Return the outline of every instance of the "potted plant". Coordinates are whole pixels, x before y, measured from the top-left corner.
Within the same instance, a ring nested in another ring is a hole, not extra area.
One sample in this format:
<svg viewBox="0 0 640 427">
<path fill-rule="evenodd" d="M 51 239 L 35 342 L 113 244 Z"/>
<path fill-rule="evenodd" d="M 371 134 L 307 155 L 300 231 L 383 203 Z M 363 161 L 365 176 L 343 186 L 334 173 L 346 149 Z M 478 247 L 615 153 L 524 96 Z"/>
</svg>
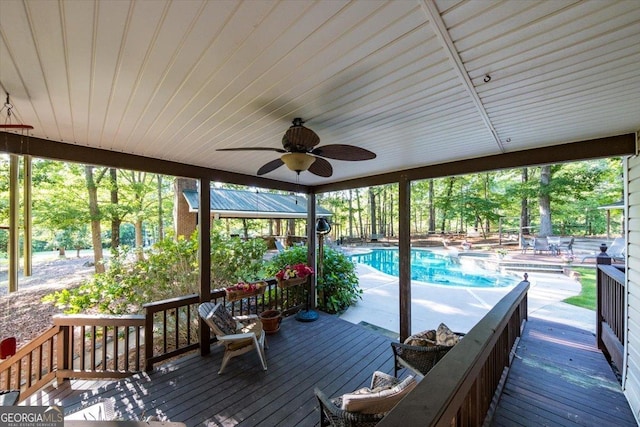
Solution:
<svg viewBox="0 0 640 427">
<path fill-rule="evenodd" d="M 276 278 L 278 282 L 279 287 L 284 288 L 297 285 L 306 282 L 308 276 L 313 275 L 313 270 L 305 264 L 301 263 L 300 264 L 288 265 L 277 273 L 276 274 Z"/>
<path fill-rule="evenodd" d="M 263 294 L 267 286 L 266 282 L 262 282 L 248 283 L 240 282 L 225 289 L 227 296 L 227 300 L 230 302 L 236 301 L 248 297 Z"/>
<path fill-rule="evenodd" d="M 262 323 L 264 332 L 267 334 L 273 334 L 277 332 L 280 328 L 280 324 L 282 320 L 282 316 L 280 310 L 267 310 L 259 314 L 259 317 Z"/>
</svg>

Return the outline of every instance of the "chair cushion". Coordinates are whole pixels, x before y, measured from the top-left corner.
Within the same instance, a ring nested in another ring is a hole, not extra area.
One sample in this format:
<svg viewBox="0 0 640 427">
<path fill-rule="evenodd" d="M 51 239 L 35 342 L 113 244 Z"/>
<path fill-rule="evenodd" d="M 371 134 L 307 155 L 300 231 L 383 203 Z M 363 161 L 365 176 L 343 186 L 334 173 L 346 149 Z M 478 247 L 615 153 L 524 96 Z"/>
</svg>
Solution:
<svg viewBox="0 0 640 427">
<path fill-rule="evenodd" d="M 459 341 L 459 336 L 452 331 L 443 323 L 441 323 L 438 328 L 436 334 L 436 341 L 437 345 L 452 346 L 456 345 Z"/>
<path fill-rule="evenodd" d="M 431 347 L 436 345 L 436 330 L 426 330 L 428 331 L 423 331 L 412 335 L 407 338 L 404 342 L 404 344 L 415 346 L 426 346 Z"/>
<path fill-rule="evenodd" d="M 217 304 L 214 310 L 209 313 L 207 317 L 211 319 L 220 330 L 226 335 L 232 334 L 236 333 L 237 323 L 229 312 L 223 304 Z"/>
<path fill-rule="evenodd" d="M 368 414 L 379 414 L 388 412 L 408 393 L 416 386 L 417 382 L 413 376 L 409 376 L 393 387 L 382 387 L 371 390 L 364 389 L 360 389 L 353 393 L 349 393 L 342 396 L 342 400 L 341 409 L 351 412 L 356 412 Z"/>
</svg>

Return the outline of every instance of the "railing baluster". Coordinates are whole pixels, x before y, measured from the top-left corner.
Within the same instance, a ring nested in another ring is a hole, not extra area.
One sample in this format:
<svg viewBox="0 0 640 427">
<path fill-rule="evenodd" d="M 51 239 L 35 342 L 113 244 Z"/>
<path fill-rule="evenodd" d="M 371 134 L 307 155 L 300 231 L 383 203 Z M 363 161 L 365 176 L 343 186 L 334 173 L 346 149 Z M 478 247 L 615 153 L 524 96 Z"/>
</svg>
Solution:
<svg viewBox="0 0 640 427">
<path fill-rule="evenodd" d="M 163 317 L 163 352 L 167 354 L 167 310 L 162 311 Z"/>
<path fill-rule="evenodd" d="M 130 349 L 129 343 L 130 335 L 130 328 L 131 327 L 128 326 L 124 327 L 125 334 L 124 341 L 124 371 L 127 372 L 129 371 L 129 357 L 128 357 Z"/>
<path fill-rule="evenodd" d="M 174 349 L 180 348 L 179 339 L 179 332 L 180 328 L 179 325 L 180 323 L 179 308 L 174 309 L 175 325 L 175 345 Z"/>
<path fill-rule="evenodd" d="M 101 370 L 105 372 L 108 368 L 107 361 L 107 347 L 108 331 L 107 326 L 103 326 L 102 329 L 102 355 Z"/>
<path fill-rule="evenodd" d="M 90 353 L 91 363 L 90 370 L 92 371 L 96 371 L 96 340 L 97 330 L 95 324 L 91 329 L 91 344 Z"/>
<path fill-rule="evenodd" d="M 119 360 L 119 343 L 118 326 L 114 326 L 113 329 L 113 349 L 114 347 L 113 354 L 113 366 L 112 371 L 114 372 L 118 372 Z"/>
</svg>

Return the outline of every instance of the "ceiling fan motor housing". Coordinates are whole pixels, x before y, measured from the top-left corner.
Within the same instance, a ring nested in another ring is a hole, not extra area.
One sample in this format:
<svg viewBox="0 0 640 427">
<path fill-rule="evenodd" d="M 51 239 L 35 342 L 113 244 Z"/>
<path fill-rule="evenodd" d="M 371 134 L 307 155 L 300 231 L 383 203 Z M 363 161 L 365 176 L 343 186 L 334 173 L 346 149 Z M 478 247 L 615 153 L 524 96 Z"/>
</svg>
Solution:
<svg viewBox="0 0 640 427">
<path fill-rule="evenodd" d="M 292 152 L 300 152 L 305 153 L 320 143 L 320 139 L 315 132 L 301 125 L 294 125 L 287 130 L 282 139 L 282 143 L 285 150 Z"/>
</svg>

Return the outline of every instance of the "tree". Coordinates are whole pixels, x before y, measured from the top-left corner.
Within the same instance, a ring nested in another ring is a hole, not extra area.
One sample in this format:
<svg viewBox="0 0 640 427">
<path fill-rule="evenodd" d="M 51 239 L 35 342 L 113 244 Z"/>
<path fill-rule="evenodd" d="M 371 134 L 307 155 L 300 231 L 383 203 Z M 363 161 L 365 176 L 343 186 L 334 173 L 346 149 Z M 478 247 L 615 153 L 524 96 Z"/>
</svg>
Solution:
<svg viewBox="0 0 640 427">
<path fill-rule="evenodd" d="M 105 273 L 105 268 L 103 258 L 101 231 L 101 213 L 98 202 L 98 197 L 97 186 L 104 176 L 107 170 L 105 167 L 98 171 L 98 175 L 94 177 L 94 166 L 90 165 L 85 165 L 86 186 L 88 191 L 89 199 L 89 210 L 91 225 L 92 244 L 94 253 L 94 257 L 95 273 Z"/>
</svg>

